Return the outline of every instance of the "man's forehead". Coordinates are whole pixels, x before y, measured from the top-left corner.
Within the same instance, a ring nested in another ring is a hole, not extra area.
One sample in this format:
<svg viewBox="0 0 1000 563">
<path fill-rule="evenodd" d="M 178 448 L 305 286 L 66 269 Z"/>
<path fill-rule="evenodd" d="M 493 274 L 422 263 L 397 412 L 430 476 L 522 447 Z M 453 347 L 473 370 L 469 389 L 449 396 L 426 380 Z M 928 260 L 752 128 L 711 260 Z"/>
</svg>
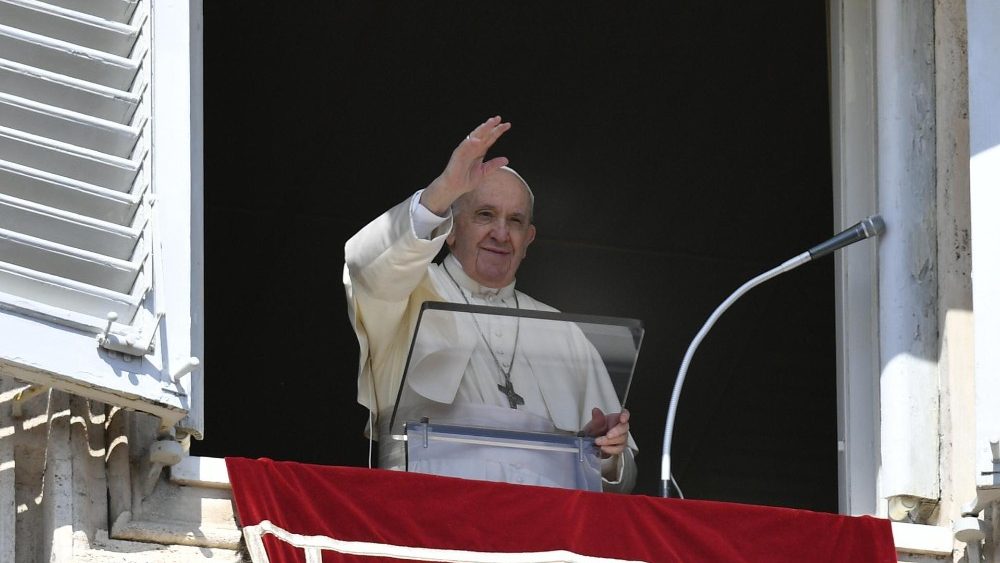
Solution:
<svg viewBox="0 0 1000 563">
<path fill-rule="evenodd" d="M 476 207 L 507 208 L 515 207 L 525 214 L 530 204 L 530 197 L 526 185 L 516 176 L 501 169 L 496 172 L 481 185 L 479 189 L 472 191 L 473 200 Z"/>
<path fill-rule="evenodd" d="M 470 206 L 473 210 L 478 210 L 505 211 L 512 214 L 528 215 L 528 204 L 525 197 L 502 195 L 496 194 L 495 192 L 491 194 L 480 193 L 476 195 Z"/>
</svg>

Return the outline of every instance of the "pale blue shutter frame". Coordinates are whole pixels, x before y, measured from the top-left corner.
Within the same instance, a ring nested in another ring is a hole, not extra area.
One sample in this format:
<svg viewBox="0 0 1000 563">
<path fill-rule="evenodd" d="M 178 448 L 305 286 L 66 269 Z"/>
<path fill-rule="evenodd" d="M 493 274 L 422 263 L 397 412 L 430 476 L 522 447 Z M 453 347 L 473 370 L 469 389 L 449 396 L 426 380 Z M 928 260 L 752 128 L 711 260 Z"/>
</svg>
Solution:
<svg viewBox="0 0 1000 563">
<path fill-rule="evenodd" d="M 192 379 L 200 385 L 201 369 L 173 378 L 201 349 L 201 16 L 200 3 L 135 0 L 0 0 L 0 374 L 32 384 L 52 387 L 158 416 L 168 428 L 187 416 L 183 426 L 198 437 L 202 432 L 200 411 L 192 412 Z"/>
</svg>

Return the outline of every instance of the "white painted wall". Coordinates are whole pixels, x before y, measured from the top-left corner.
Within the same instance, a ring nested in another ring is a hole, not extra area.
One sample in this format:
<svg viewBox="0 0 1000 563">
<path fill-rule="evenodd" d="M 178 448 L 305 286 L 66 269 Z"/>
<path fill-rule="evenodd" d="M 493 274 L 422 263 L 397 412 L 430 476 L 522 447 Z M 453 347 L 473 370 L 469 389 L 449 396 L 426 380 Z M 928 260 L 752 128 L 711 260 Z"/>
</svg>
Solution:
<svg viewBox="0 0 1000 563">
<path fill-rule="evenodd" d="M 910 496 L 937 500 L 939 492 L 937 361 L 938 356 L 935 134 L 933 3 L 928 1 L 878 0 L 875 5 L 878 184 L 878 207 L 888 227 L 879 244 L 879 340 L 881 368 L 881 450 L 880 497 Z"/>
<path fill-rule="evenodd" d="M 1000 467 L 994 463 L 989 441 L 1000 439 L 1000 4 L 994 0 L 967 0 L 969 76 L 970 163 L 970 189 L 972 221 L 972 252 L 973 298 L 975 315 L 976 453 L 977 485 L 991 487 L 1000 486 L 1000 474 L 995 473 Z"/>
</svg>

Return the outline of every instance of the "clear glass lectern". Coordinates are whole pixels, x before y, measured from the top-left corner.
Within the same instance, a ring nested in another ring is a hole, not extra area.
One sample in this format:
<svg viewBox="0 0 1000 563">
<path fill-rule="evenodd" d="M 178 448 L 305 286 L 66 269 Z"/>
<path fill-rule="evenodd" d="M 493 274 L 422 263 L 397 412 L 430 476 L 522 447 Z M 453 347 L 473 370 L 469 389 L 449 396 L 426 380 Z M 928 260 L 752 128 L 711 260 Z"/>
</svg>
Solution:
<svg viewBox="0 0 1000 563">
<path fill-rule="evenodd" d="M 380 444 L 380 465 L 417 472 L 496 481 L 503 481 L 599 491 L 602 487 L 598 451 L 583 427 L 591 418 L 591 410 L 596 406 L 606 413 L 619 412 L 625 403 L 644 333 L 641 320 L 437 302 L 426 302 L 419 315 L 393 411 Z"/>
</svg>

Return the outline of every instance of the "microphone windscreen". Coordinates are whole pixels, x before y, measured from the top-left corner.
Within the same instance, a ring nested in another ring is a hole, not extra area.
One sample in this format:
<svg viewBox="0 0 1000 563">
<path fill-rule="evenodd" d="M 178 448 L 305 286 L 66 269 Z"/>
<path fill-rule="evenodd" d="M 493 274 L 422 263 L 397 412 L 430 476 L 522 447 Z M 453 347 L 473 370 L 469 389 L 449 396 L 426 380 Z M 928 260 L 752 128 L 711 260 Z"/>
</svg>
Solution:
<svg viewBox="0 0 1000 563">
<path fill-rule="evenodd" d="M 865 231 L 866 238 L 868 237 L 881 235 L 885 230 L 885 223 L 880 215 L 873 215 L 861 222 Z"/>
</svg>

